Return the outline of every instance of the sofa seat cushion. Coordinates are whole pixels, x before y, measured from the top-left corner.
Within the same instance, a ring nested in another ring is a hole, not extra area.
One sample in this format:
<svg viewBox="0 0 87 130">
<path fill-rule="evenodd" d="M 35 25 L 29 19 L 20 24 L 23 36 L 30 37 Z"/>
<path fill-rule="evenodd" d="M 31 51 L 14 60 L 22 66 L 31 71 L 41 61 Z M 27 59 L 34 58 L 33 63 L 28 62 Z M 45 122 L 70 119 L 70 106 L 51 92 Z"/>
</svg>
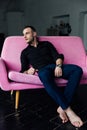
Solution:
<svg viewBox="0 0 87 130">
<path fill-rule="evenodd" d="M 30 75 L 18 72 L 14 71 L 9 71 L 8 76 L 11 81 L 19 82 L 24 83 L 36 84 L 37 85 L 42 85 L 42 83 L 39 78 L 38 75 L 39 74 L 34 75 Z M 58 85 L 63 86 L 65 86 L 67 82 L 67 80 L 56 78 L 55 77 L 55 81 Z"/>
</svg>

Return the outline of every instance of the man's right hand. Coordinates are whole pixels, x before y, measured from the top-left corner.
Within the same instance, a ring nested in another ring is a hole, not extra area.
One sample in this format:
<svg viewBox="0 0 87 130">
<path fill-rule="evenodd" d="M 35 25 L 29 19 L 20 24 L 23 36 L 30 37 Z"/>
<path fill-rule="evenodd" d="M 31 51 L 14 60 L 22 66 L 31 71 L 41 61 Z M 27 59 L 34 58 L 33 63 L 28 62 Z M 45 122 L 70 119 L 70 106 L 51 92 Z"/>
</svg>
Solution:
<svg viewBox="0 0 87 130">
<path fill-rule="evenodd" d="M 25 74 L 29 74 L 33 75 L 35 73 L 35 69 L 32 67 L 30 68 L 26 71 L 24 71 Z"/>
</svg>

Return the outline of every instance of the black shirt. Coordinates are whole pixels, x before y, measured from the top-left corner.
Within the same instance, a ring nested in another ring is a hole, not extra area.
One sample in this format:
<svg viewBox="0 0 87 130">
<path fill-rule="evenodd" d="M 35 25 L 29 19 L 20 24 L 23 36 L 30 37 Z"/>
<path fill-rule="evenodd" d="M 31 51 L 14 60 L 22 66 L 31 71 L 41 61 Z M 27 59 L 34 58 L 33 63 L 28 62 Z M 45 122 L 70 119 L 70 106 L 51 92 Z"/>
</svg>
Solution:
<svg viewBox="0 0 87 130">
<path fill-rule="evenodd" d="M 23 72 L 29 68 L 29 65 L 32 65 L 35 69 L 39 69 L 38 70 L 47 65 L 50 64 L 56 63 L 56 61 L 59 57 L 60 58 L 63 60 L 64 58 L 63 54 L 59 54 L 55 48 L 51 43 L 47 41 L 44 41 L 40 42 L 39 40 L 37 47 L 36 47 L 29 45 L 22 51 L 21 56 L 21 71 L 19 72 Z"/>
</svg>

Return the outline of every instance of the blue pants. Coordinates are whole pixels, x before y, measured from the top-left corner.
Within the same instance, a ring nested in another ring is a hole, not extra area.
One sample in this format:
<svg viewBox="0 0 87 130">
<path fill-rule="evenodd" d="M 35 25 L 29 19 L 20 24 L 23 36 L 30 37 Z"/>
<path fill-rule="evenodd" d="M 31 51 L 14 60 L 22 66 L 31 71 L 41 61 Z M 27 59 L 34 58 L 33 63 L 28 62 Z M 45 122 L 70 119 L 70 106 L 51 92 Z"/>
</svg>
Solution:
<svg viewBox="0 0 87 130">
<path fill-rule="evenodd" d="M 61 77 L 59 78 L 67 79 L 68 81 L 67 86 L 65 86 L 64 92 L 60 91 L 60 87 L 57 86 L 59 85 L 56 85 L 54 78 L 55 78 L 54 74 L 55 64 L 51 64 L 49 65 L 48 65 L 39 70 L 38 74 L 40 79 L 42 82 L 45 88 L 48 93 L 55 101 L 58 105 L 62 107 L 62 109 L 65 109 L 69 107 L 72 100 L 72 98 L 75 92 L 77 87 L 78 87 L 83 71 L 82 70 L 79 66 L 70 64 L 66 64 L 65 66 L 65 63 L 62 67 L 62 71 L 63 73 Z"/>
</svg>

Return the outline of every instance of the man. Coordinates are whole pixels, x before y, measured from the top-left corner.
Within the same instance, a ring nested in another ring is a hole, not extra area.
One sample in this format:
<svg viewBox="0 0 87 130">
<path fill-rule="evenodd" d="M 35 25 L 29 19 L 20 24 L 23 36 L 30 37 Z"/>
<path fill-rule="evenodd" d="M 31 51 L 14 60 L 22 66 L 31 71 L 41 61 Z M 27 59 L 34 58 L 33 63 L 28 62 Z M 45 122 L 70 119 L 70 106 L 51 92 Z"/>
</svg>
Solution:
<svg viewBox="0 0 87 130">
<path fill-rule="evenodd" d="M 64 57 L 63 54 L 59 54 L 51 43 L 47 41 L 40 42 L 37 38 L 37 33 L 35 28 L 31 26 L 26 26 L 23 30 L 23 34 L 27 44 L 30 44 L 22 51 L 21 56 L 21 72 L 23 73 L 30 74 L 34 74 L 37 70 L 38 74 L 38 75 L 44 86 L 49 95 L 51 96 L 58 105 L 57 111 L 59 114 L 60 118 L 61 118 L 63 123 L 67 122 L 69 120 L 73 126 L 74 125 L 76 127 L 81 127 L 83 124 L 83 122 L 79 116 L 72 110 L 70 106 L 72 99 L 73 96 L 80 81 L 82 74 L 83 73 L 81 68 L 79 66 L 75 65 L 67 64 L 63 64 Z M 56 84 L 54 80 L 54 77 L 63 78 L 68 80 L 67 86 L 65 88 L 63 93 L 61 92 L 59 88 Z M 31 67 L 28 66 L 31 65 Z"/>
</svg>

